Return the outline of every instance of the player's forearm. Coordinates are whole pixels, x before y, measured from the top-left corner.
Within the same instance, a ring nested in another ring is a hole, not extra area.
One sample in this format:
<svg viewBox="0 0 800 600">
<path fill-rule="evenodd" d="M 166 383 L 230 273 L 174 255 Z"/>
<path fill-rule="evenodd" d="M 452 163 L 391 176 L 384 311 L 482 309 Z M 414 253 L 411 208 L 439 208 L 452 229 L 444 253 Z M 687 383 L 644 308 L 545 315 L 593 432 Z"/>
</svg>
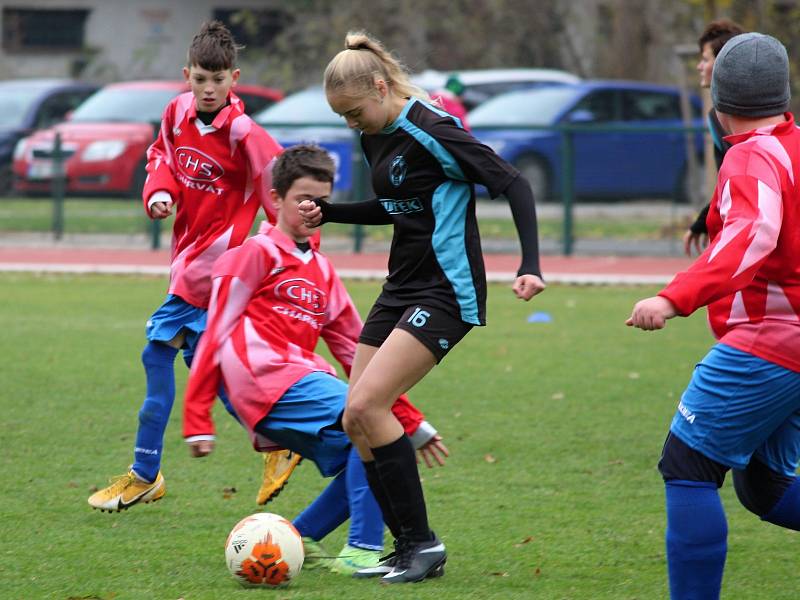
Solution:
<svg viewBox="0 0 800 600">
<path fill-rule="evenodd" d="M 407 435 L 411 436 L 418 428 L 424 420 L 424 415 L 408 398 L 406 394 L 402 394 L 397 399 L 391 408 L 393 414 L 400 423 Z"/>
<path fill-rule="evenodd" d="M 201 374 L 193 372 L 193 376 L 190 378 L 184 400 L 183 423 L 183 436 L 188 439 L 200 436 L 209 436 L 212 440 L 215 433 L 215 429 L 211 412 L 212 407 L 217 391 L 208 392 L 209 388 L 215 390 L 219 387 L 212 387 L 214 377 L 206 378 Z M 205 379 L 205 385 L 197 385 L 200 378 Z"/>
<path fill-rule="evenodd" d="M 538 227 L 534 200 L 530 185 L 522 176 L 518 176 L 509 185 L 504 192 L 509 203 L 514 221 L 519 237 L 522 253 L 522 261 L 517 275 L 531 274 L 541 277 L 538 242 Z"/>
<path fill-rule="evenodd" d="M 319 199 L 313 201 L 320 207 L 322 214 L 321 224 L 328 222 L 368 225 L 383 225 L 392 223 L 391 217 L 377 199 L 354 203 L 332 203 Z"/>
<path fill-rule="evenodd" d="M 335 275 L 335 281 L 331 288 L 328 302 L 329 320 L 323 327 L 321 334 L 332 354 L 342 366 L 345 372 L 349 377 L 356 348 L 363 323 L 350 297 L 340 280 Z"/>
<path fill-rule="evenodd" d="M 708 233 L 706 221 L 710 207 L 710 205 L 706 205 L 699 213 L 694 223 L 690 227 L 691 232 L 697 235 L 704 234 Z"/>
</svg>

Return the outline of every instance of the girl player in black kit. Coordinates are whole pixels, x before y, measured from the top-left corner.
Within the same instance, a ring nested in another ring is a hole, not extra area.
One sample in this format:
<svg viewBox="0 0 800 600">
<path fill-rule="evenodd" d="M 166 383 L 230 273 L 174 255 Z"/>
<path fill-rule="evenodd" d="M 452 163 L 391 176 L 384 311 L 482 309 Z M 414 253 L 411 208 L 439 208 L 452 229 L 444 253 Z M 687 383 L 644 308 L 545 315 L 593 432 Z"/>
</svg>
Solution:
<svg viewBox="0 0 800 600">
<path fill-rule="evenodd" d="M 304 202 L 300 208 L 307 225 L 314 227 L 326 222 L 394 225 L 387 280 L 365 323 L 355 354 L 343 424 L 364 462 L 368 480 L 395 541 L 395 550 L 377 567 L 357 571 L 355 577 L 381 577 L 384 583 L 414 582 L 442 574 L 447 555 L 444 545 L 429 528 L 426 508 L 412 445 L 390 409 L 394 400 L 421 380 L 473 326 L 485 325 L 486 280 L 475 213 L 474 183 L 485 186 L 493 198 L 501 194 L 508 198 L 524 256 L 512 291 L 526 302 L 545 288 L 540 272 L 535 207 L 529 184 L 516 170 L 464 130 L 459 120 L 434 106 L 424 92 L 410 84 L 406 70 L 377 40 L 360 31 L 346 36 L 345 49 L 335 56 L 325 70 L 324 87 L 331 108 L 346 119 L 348 127 L 360 130 L 362 148 L 371 170 L 371 182 L 377 197 L 364 202 L 333 205 L 322 200 Z"/>
</svg>

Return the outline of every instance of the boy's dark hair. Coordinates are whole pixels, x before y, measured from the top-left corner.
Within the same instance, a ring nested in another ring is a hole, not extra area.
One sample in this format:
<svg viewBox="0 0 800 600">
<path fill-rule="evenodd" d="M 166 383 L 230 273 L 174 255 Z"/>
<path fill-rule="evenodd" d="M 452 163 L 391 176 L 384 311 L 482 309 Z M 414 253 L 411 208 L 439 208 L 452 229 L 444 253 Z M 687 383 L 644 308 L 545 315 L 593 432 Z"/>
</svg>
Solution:
<svg viewBox="0 0 800 600">
<path fill-rule="evenodd" d="M 235 68 L 238 51 L 243 47 L 236 44 L 231 33 L 224 24 L 216 20 L 203 23 L 200 30 L 194 37 L 189 48 L 187 58 L 188 67 L 196 66 L 214 72 Z"/>
<path fill-rule="evenodd" d="M 702 52 L 705 44 L 708 42 L 715 58 L 718 54 L 727 41 L 739 34 L 745 33 L 745 30 L 737 23 L 728 19 L 719 19 L 708 24 L 702 33 L 698 41 L 700 52 Z"/>
<path fill-rule="evenodd" d="M 284 197 L 295 181 L 302 177 L 307 176 L 319 181 L 333 184 L 335 172 L 335 166 L 330 154 L 320 147 L 315 145 L 296 145 L 286 149 L 278 158 L 272 170 L 272 177 L 273 187 L 277 192 L 279 196 Z"/>
</svg>

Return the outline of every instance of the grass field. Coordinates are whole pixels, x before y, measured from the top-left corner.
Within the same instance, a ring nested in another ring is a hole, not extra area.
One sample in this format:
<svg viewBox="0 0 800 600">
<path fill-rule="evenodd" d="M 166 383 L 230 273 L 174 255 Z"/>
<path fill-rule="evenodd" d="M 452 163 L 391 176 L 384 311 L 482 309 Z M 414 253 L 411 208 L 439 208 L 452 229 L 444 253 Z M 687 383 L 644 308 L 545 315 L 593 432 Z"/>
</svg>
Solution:
<svg viewBox="0 0 800 600">
<path fill-rule="evenodd" d="M 356 581 L 325 573 L 305 572 L 284 591 L 245 591 L 228 576 L 222 555 L 227 532 L 240 518 L 255 511 L 254 498 L 260 478 L 260 457 L 250 450 L 245 434 L 221 409 L 216 411 L 219 430 L 217 452 L 205 459 L 190 459 L 180 433 L 180 400 L 166 436 L 164 471 L 169 492 L 161 502 L 110 515 L 90 510 L 86 496 L 129 465 L 144 380 L 139 362 L 144 322 L 165 293 L 163 278 L 0 275 L 0 349 L 3 359 L 0 383 L 2 486 L 0 490 L 0 599 L 234 599 L 327 600 L 336 598 L 471 599 L 666 599 L 662 484 L 655 465 L 672 412 L 693 366 L 711 343 L 703 315 L 671 322 L 665 331 L 646 334 L 623 326 L 633 301 L 654 291 L 647 288 L 552 287 L 531 305 L 515 301 L 506 287 L 490 287 L 489 326 L 472 332 L 411 394 L 444 436 L 453 456 L 445 468 L 423 473 L 431 521 L 450 551 L 446 577 L 417 585 L 385 588 L 372 581 Z M 724 599 L 796 599 L 797 534 L 763 524 L 735 503 L 730 483 L 722 489 L 731 529 Z M 292 517 L 325 486 L 312 464 L 304 463 L 269 511 Z M 377 283 L 349 283 L 359 308 L 365 312 L 376 293 Z M 528 323 L 525 318 L 534 310 L 551 313 L 552 323 Z M 337 552 L 346 535 L 339 529 L 325 545 Z M 179 390 L 184 389 L 185 369 L 178 367 Z"/>
<path fill-rule="evenodd" d="M 151 223 L 145 216 L 139 201 L 131 199 L 90 199 L 68 198 L 64 204 L 64 232 L 69 233 L 92 234 L 100 233 L 119 234 L 141 234 L 150 232 Z M 574 224 L 574 235 L 580 239 L 615 239 L 638 240 L 680 239 L 688 223 L 681 221 L 672 223 L 666 218 L 655 216 L 651 217 L 603 218 L 576 218 Z M 0 201 L 0 232 L 47 232 L 53 229 L 53 202 L 46 198 L 24 199 L 5 198 Z M 510 218 L 480 218 L 481 235 L 486 239 L 517 240 L 517 233 Z M 559 218 L 539 217 L 539 231 L 542 238 L 560 239 L 563 234 L 563 220 Z M 391 226 L 367 227 L 364 231 L 368 241 L 386 241 L 391 239 Z M 350 225 L 328 224 L 326 228 L 327 235 L 350 236 L 354 227 Z M 168 231 L 172 223 L 163 223 L 163 230 Z"/>
</svg>

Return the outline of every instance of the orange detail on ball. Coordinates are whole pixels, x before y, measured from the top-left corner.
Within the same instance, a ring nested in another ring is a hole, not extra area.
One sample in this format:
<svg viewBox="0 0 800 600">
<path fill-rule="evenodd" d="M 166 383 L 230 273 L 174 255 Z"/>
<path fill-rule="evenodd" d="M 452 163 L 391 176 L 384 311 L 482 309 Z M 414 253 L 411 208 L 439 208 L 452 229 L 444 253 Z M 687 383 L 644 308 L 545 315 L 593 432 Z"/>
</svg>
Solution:
<svg viewBox="0 0 800 600">
<path fill-rule="evenodd" d="M 254 546 L 250 557 L 242 561 L 238 574 L 254 584 L 261 584 L 278 585 L 289 580 L 289 565 L 283 561 L 280 547 L 272 542 L 272 535 L 268 534 L 266 538 Z"/>
</svg>

